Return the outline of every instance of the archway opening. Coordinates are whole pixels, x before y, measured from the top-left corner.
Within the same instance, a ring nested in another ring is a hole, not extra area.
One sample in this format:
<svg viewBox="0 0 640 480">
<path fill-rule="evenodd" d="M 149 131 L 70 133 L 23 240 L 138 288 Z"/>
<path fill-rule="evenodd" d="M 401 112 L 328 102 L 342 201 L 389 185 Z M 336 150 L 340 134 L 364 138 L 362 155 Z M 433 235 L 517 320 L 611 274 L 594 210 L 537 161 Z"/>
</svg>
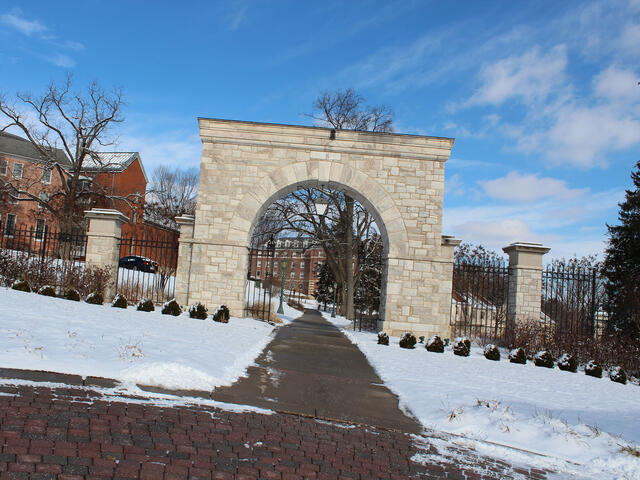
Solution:
<svg viewBox="0 0 640 480">
<path fill-rule="evenodd" d="M 355 328 L 377 330 L 384 315 L 384 300 L 389 243 L 384 224 L 375 208 L 363 195 L 344 185 L 334 182 L 309 181 L 290 185 L 274 194 L 258 211 L 250 230 L 246 296 L 246 314 L 265 319 L 274 319 L 276 309 L 282 314 L 281 303 L 295 309 L 316 308 L 344 317 L 352 321 Z"/>
</svg>

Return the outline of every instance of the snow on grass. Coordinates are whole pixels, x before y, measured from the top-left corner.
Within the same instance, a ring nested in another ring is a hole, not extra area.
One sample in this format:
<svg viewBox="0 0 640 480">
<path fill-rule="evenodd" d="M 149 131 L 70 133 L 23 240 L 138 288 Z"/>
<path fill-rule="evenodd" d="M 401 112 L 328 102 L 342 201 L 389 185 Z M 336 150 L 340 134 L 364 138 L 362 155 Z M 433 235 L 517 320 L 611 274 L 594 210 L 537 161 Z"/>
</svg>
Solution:
<svg viewBox="0 0 640 480">
<path fill-rule="evenodd" d="M 161 314 L 159 310 L 152 312 L 139 312 L 130 307 L 125 310 L 106 305 L 100 306 L 0 288 L 0 367 L 53 371 L 114 378 L 131 386 L 137 383 L 172 389 L 210 390 L 220 385 L 229 385 L 242 375 L 269 341 L 274 327 L 264 322 L 251 319 L 231 318 L 228 324 L 189 318 L 186 313 L 176 317 Z"/>
<path fill-rule="evenodd" d="M 397 338 L 391 337 L 389 346 L 377 345 L 376 333 L 350 331 L 347 327 L 342 330 L 363 352 L 387 386 L 399 397 L 401 404 L 415 415 L 424 427 L 454 434 L 481 441 L 473 448 L 489 448 L 487 442 L 510 446 L 580 464 L 602 478 L 640 478 L 640 458 L 632 454 L 640 449 L 640 387 L 636 384 L 621 385 L 606 378 L 599 379 L 586 376 L 583 372 L 573 373 L 538 367 L 529 362 L 525 365 L 509 364 L 504 351 L 500 362 L 485 360 L 481 348 L 473 346 L 470 358 L 454 356 L 449 346 L 443 354 L 427 352 L 422 343 L 412 350 L 400 349 Z M 345 326 L 345 319 L 332 319 L 323 311 L 324 317 L 340 326 Z"/>
</svg>

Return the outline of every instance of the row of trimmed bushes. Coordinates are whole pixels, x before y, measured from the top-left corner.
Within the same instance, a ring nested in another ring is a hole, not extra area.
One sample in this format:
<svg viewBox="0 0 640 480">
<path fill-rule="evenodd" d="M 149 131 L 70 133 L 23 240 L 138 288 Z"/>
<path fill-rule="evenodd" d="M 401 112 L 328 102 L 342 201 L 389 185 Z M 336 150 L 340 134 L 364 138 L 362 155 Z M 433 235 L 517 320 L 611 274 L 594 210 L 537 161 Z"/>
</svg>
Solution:
<svg viewBox="0 0 640 480">
<path fill-rule="evenodd" d="M 541 350 L 533 358 L 534 365 L 541 367 L 552 368 L 557 364 L 559 370 L 577 373 L 578 363 L 576 356 L 564 352 L 556 361 L 548 350 Z M 468 357 L 471 351 L 471 342 L 467 337 L 456 338 L 452 344 L 453 355 Z M 445 349 L 445 343 L 440 336 L 434 335 L 424 344 L 427 351 L 438 353 L 443 353 Z M 614 382 L 626 384 L 628 379 L 627 374 L 621 366 L 614 366 L 609 371 L 609 378 Z M 509 362 L 519 364 L 526 364 L 527 358 L 523 348 L 515 348 L 509 351 Z M 410 332 L 404 332 L 399 341 L 399 347 L 407 349 L 414 349 L 417 343 L 415 335 Z M 499 361 L 501 357 L 499 348 L 495 345 L 489 344 L 484 347 L 483 355 L 487 360 Z M 603 368 L 591 359 L 585 366 L 585 375 L 602 378 Z M 378 344 L 389 345 L 389 336 L 383 332 L 378 332 Z"/>
<path fill-rule="evenodd" d="M 51 297 L 58 297 L 73 301 L 80 301 L 81 297 L 80 293 L 72 287 L 65 288 L 59 296 L 57 292 L 56 288 L 50 285 L 43 285 L 37 291 L 38 294 Z M 190 318 L 205 319 L 208 317 L 208 310 L 204 304 L 199 302 L 190 306 L 188 311 Z M 174 298 L 164 304 L 161 309 L 161 314 L 177 316 L 183 312 L 182 308 Z M 213 320 L 222 323 L 228 323 L 230 318 L 230 314 L 229 310 L 225 305 L 221 305 L 213 315 Z M 90 304 L 101 305 L 105 302 L 102 292 L 91 292 L 85 297 L 85 302 Z M 152 300 L 142 299 L 137 303 L 136 310 L 138 311 L 151 312 L 155 310 L 155 306 Z M 24 280 L 17 280 L 12 283 L 11 288 L 18 291 L 29 292 L 33 291 L 28 282 Z M 128 300 L 121 294 L 117 294 L 114 298 L 111 305 L 116 308 L 128 308 Z"/>
</svg>

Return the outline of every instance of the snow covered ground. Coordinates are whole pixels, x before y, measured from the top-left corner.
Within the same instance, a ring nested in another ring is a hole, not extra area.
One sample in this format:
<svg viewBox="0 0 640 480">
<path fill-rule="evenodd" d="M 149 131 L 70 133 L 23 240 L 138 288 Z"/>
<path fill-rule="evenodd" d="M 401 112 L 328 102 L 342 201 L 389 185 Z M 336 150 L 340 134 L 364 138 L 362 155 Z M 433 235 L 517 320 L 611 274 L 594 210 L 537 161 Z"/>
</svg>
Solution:
<svg viewBox="0 0 640 480">
<path fill-rule="evenodd" d="M 390 338 L 390 346 L 378 345 L 376 333 L 351 331 L 348 327 L 349 322 L 342 318 L 331 319 L 329 314 L 322 312 L 326 318 L 341 327 L 354 344 L 358 345 L 385 383 L 400 399 L 402 405 L 413 413 L 426 428 L 463 435 L 465 444 L 486 454 L 499 455 L 515 460 L 513 451 L 475 440 L 483 440 L 547 455 L 553 458 L 538 460 L 553 468 L 559 468 L 553 459 L 580 463 L 575 471 L 592 474 L 597 478 L 640 478 L 640 458 L 624 451 L 625 447 L 640 451 L 640 387 L 636 384 L 620 385 L 605 378 L 599 379 L 586 376 L 583 372 L 573 373 L 536 367 L 531 363 L 519 365 L 509 363 L 504 351 L 500 362 L 485 360 L 480 347 L 472 347 L 471 357 L 456 357 L 448 347 L 443 354 L 427 352 L 421 343 L 414 350 L 400 349 L 397 338 Z"/>
<path fill-rule="evenodd" d="M 106 305 L 98 306 L 0 288 L 0 366 L 4 367 L 52 371 L 115 378 L 135 389 L 135 383 L 178 389 L 211 390 L 218 385 L 229 385 L 242 375 L 269 341 L 274 328 L 267 323 L 251 319 L 232 318 L 228 324 L 192 319 L 185 313 L 177 317 L 162 315 L 159 310 L 152 312 L 137 312 L 133 306 L 123 310 Z"/>
</svg>

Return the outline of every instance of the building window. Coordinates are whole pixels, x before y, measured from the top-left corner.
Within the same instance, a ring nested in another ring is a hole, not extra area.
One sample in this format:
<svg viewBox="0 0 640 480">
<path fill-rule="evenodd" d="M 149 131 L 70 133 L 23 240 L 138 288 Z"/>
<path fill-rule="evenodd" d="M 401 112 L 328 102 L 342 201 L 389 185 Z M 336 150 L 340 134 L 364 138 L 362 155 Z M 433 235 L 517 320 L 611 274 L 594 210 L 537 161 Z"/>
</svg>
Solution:
<svg viewBox="0 0 640 480">
<path fill-rule="evenodd" d="M 6 219 L 5 226 L 4 235 L 9 237 L 13 237 L 15 233 L 16 224 L 17 218 L 15 214 L 7 214 Z"/>
<path fill-rule="evenodd" d="M 42 178 L 42 182 L 46 184 L 50 184 L 51 182 L 52 173 L 52 169 L 50 168 L 43 168 Z"/>
<path fill-rule="evenodd" d="M 301 261 L 300 263 L 300 267 L 303 268 L 305 267 L 305 261 Z"/>
<path fill-rule="evenodd" d="M 14 179 L 22 179 L 23 175 L 23 164 L 15 162 L 13 166 L 13 170 L 12 174 Z"/>
<path fill-rule="evenodd" d="M 262 261 L 260 260 L 257 261 L 257 266 L 260 267 L 262 266 Z"/>
<path fill-rule="evenodd" d="M 278 252 L 275 252 L 274 256 L 276 257 L 274 258 L 278 258 L 279 254 Z"/>
<path fill-rule="evenodd" d="M 296 262 L 292 262 L 291 265 L 291 267 L 293 270 L 296 266 Z"/>
<path fill-rule="evenodd" d="M 49 197 L 47 193 L 43 192 L 42 191 L 39 195 L 39 197 L 40 201 L 46 203 L 49 201 Z M 43 207 L 39 202 L 38 207 L 40 209 L 44 208 Z"/>
<path fill-rule="evenodd" d="M 259 279 L 261 276 L 261 272 L 259 269 L 256 273 L 256 275 Z"/>
<path fill-rule="evenodd" d="M 292 252 L 292 257 L 295 258 L 297 257 L 297 253 L 296 252 Z"/>
<path fill-rule="evenodd" d="M 291 272 L 290 276 L 291 278 L 295 278 L 295 272 Z"/>
<path fill-rule="evenodd" d="M 8 164 L 6 160 L 2 159 L 0 159 L 0 175 L 5 176 L 7 175 L 8 168 Z"/>
<path fill-rule="evenodd" d="M 303 279 L 304 277 L 304 272 L 300 272 L 300 278 Z"/>
<path fill-rule="evenodd" d="M 44 235 L 45 227 L 46 223 L 44 219 L 36 219 L 35 238 L 37 241 L 41 241 L 43 239 Z"/>
</svg>

